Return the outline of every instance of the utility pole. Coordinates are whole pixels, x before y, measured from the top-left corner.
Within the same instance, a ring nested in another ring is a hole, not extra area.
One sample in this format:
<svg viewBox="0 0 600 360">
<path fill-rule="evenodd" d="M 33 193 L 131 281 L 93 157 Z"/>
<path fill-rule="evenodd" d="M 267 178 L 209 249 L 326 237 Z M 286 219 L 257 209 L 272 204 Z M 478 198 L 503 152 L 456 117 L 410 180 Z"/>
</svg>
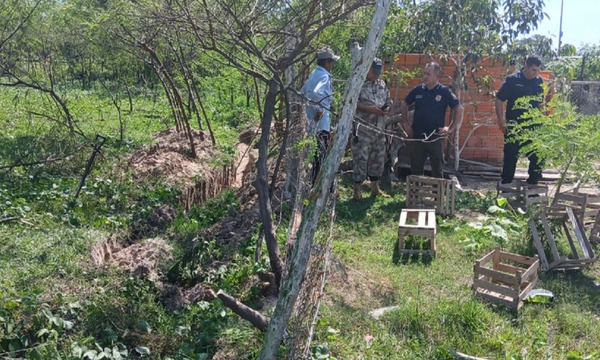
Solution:
<svg viewBox="0 0 600 360">
<path fill-rule="evenodd" d="M 564 1 L 565 0 L 561 0 L 561 4 L 560 23 L 559 34 L 558 41 L 558 45 L 557 56 L 560 57 L 561 44 L 563 32 L 562 31 L 563 10 Z"/>
</svg>

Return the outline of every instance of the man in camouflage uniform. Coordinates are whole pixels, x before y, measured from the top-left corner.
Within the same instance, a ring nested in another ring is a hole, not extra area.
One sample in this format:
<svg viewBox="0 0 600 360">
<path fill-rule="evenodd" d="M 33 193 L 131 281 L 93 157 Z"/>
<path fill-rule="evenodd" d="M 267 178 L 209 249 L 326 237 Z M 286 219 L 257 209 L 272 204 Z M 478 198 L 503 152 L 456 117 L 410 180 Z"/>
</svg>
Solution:
<svg viewBox="0 0 600 360">
<path fill-rule="evenodd" d="M 383 131 L 386 125 L 386 116 L 389 112 L 391 101 L 389 91 L 384 81 L 378 78 L 382 71 L 382 60 L 375 58 L 361 90 L 358 101 L 352 142 L 354 193 L 354 199 L 358 201 L 362 200 L 362 183 L 368 177 L 371 182 L 371 196 L 381 195 L 385 197 L 390 197 L 381 191 L 379 185 L 379 180 L 383 173 L 386 156 L 386 140 Z"/>
</svg>

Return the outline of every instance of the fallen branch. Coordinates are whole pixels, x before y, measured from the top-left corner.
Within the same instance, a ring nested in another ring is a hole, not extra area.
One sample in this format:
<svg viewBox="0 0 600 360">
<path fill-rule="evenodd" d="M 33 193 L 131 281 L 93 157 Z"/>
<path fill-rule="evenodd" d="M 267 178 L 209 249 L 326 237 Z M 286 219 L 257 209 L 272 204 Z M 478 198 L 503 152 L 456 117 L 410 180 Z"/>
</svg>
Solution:
<svg viewBox="0 0 600 360">
<path fill-rule="evenodd" d="M 247 306 L 239 301 L 233 297 L 229 295 L 222 290 L 217 291 L 217 296 L 223 303 L 223 304 L 229 308 L 235 313 L 244 319 L 248 321 L 257 328 L 262 331 L 266 331 L 270 319 L 259 312 Z"/>
<path fill-rule="evenodd" d="M 5 223 L 11 222 L 13 221 L 17 221 L 30 226 L 34 226 L 33 224 L 20 217 L 10 217 L 6 218 L 0 219 L 0 224 Z"/>
<path fill-rule="evenodd" d="M 90 144 L 86 142 L 80 145 L 71 153 L 67 155 L 59 157 L 50 156 L 43 160 L 40 160 L 27 163 L 22 163 L 18 162 L 11 165 L 3 166 L 0 167 L 0 170 L 8 169 L 11 170 L 17 167 L 23 167 L 39 165 L 46 164 L 69 159 L 80 150 L 84 147 Z"/>
</svg>

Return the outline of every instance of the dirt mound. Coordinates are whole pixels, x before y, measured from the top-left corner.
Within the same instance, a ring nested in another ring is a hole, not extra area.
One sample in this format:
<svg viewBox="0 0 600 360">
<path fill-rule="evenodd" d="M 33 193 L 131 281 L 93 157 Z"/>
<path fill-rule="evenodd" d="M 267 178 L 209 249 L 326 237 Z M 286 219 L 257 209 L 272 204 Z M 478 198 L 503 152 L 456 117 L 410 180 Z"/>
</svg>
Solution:
<svg viewBox="0 0 600 360">
<path fill-rule="evenodd" d="M 129 237 L 130 242 L 146 237 L 156 236 L 157 234 L 161 234 L 172 224 L 178 214 L 172 205 L 162 205 L 153 209 L 151 214 L 146 218 L 142 218 L 133 222 L 130 226 Z"/>
<path fill-rule="evenodd" d="M 127 158 L 127 168 L 132 170 L 135 180 L 144 180 L 152 178 L 163 180 L 172 185 L 192 183 L 195 177 L 207 176 L 214 171 L 210 164 L 211 160 L 215 159 L 219 154 L 203 131 L 193 131 L 193 137 L 197 158 L 191 157 L 189 139 L 182 133 L 177 132 L 175 128 L 171 128 L 155 134 L 156 141 L 153 145 L 142 148 Z"/>
<path fill-rule="evenodd" d="M 172 250 L 170 245 L 160 238 L 150 238 L 123 248 L 117 242 L 114 238 L 110 238 L 105 241 L 92 246 L 91 253 L 92 262 L 97 266 L 105 266 L 113 263 L 123 270 L 142 278 L 149 278 L 155 280 L 159 278 L 157 271 L 160 264 L 172 258 Z"/>
<path fill-rule="evenodd" d="M 251 237 L 253 232 L 255 232 L 259 221 L 260 215 L 258 208 L 256 206 L 240 212 L 233 213 L 219 221 L 210 227 L 200 233 L 200 237 L 210 239 L 215 239 L 219 246 L 223 246 L 226 245 L 232 247 L 232 250 L 237 249 L 238 246 Z"/>
</svg>

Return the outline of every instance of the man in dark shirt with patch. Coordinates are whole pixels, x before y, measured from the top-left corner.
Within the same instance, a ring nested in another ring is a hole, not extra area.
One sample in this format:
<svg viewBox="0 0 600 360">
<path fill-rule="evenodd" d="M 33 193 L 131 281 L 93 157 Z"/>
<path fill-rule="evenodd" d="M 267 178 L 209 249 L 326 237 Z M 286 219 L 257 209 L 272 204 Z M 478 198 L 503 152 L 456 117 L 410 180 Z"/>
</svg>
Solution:
<svg viewBox="0 0 600 360">
<path fill-rule="evenodd" d="M 501 179 L 502 184 L 507 184 L 513 182 L 520 149 L 527 144 L 515 141 L 510 131 L 512 126 L 517 123 L 521 123 L 531 119 L 521 117 L 528 111 L 528 106 L 524 106 L 517 101 L 521 97 L 531 97 L 529 104 L 534 108 L 539 107 L 543 100 L 543 95 L 542 80 L 539 76 L 542 64 L 540 57 L 536 55 L 530 55 L 526 60 L 525 66 L 518 72 L 508 76 L 496 95 L 495 106 L 499 129 L 504 133 L 504 158 Z M 537 184 L 542 176 L 542 165 L 535 153 L 528 153 L 529 164 L 527 184 Z M 503 101 L 507 101 L 506 116 L 504 116 L 503 105 Z"/>
<path fill-rule="evenodd" d="M 451 133 L 457 121 L 464 111 L 463 107 L 450 89 L 438 82 L 441 74 L 441 67 L 436 62 L 430 62 L 424 67 L 423 84 L 417 86 L 411 90 L 401 105 L 402 118 L 407 119 L 406 123 L 410 129 L 406 129 L 408 133 L 412 134 L 412 138 L 420 141 L 414 141 L 412 146 L 411 161 L 411 174 L 416 175 L 423 175 L 425 161 L 429 155 L 432 171 L 432 177 L 443 178 L 443 139 L 442 135 Z M 413 119 L 408 118 L 408 106 L 414 103 L 415 107 Z M 446 111 L 450 107 L 450 126 L 445 126 Z"/>
</svg>

